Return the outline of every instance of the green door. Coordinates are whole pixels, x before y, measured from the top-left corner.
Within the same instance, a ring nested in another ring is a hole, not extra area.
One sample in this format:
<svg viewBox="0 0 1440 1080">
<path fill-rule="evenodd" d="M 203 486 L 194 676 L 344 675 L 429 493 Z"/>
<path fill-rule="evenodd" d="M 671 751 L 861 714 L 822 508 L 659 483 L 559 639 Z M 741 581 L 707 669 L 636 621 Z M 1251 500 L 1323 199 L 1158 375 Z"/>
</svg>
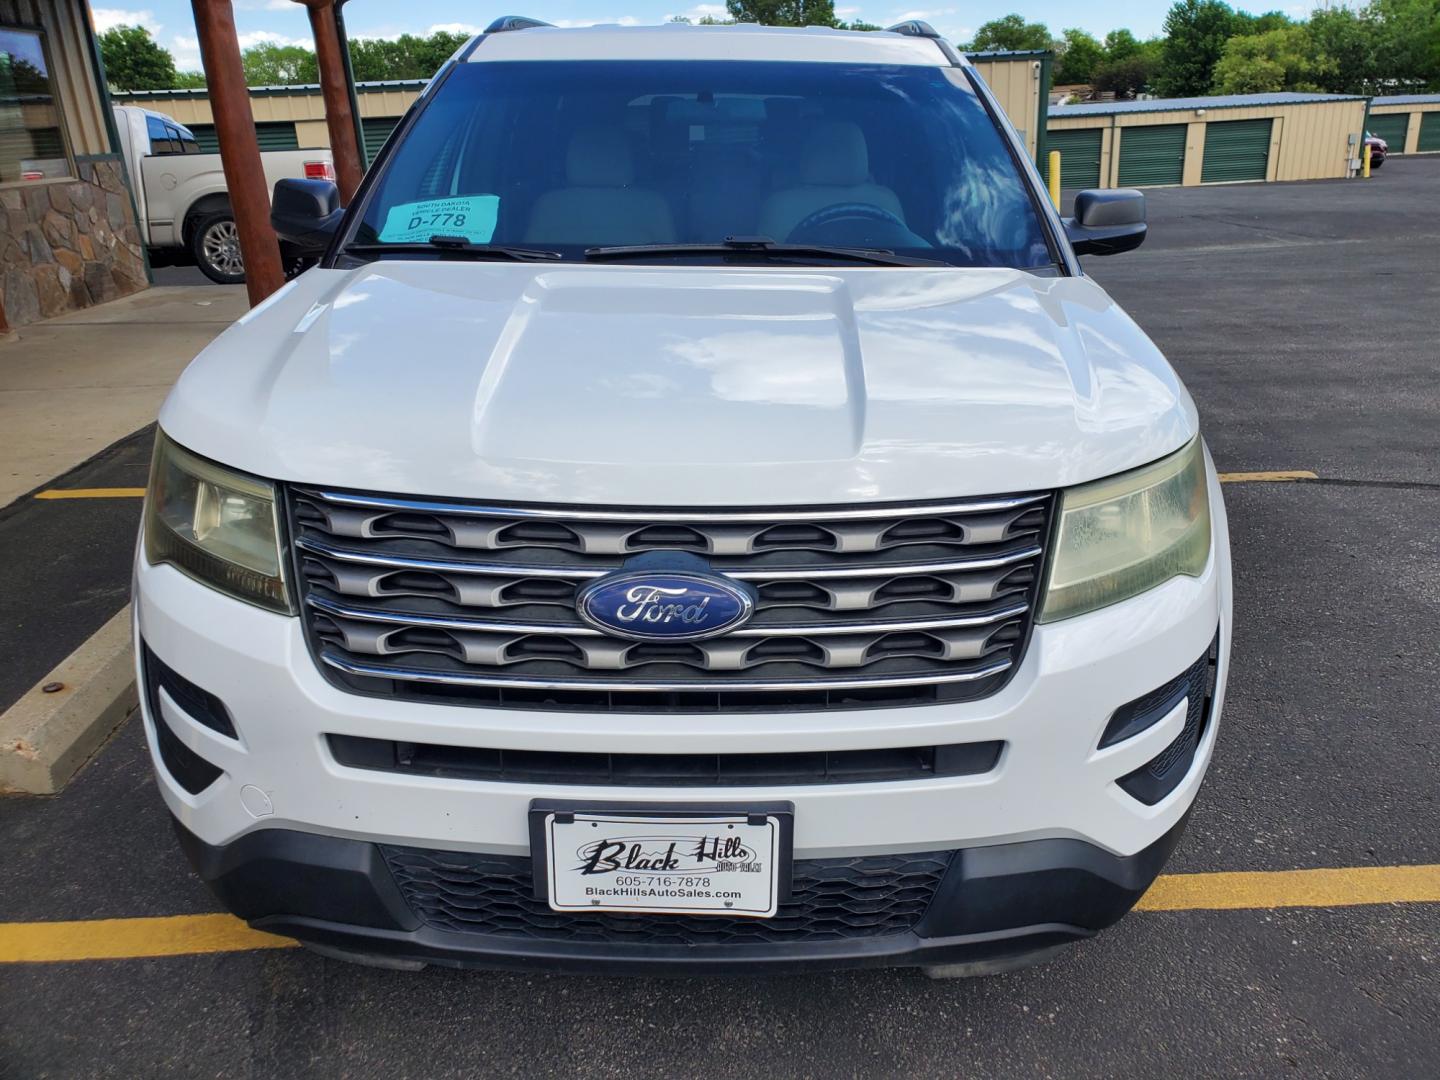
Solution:
<svg viewBox="0 0 1440 1080">
<path fill-rule="evenodd" d="M 1368 120 L 1369 133 L 1382 139 L 1387 143 L 1387 153 L 1391 155 L 1404 154 L 1409 119 L 1409 113 L 1395 114 L 1371 115 Z"/>
<path fill-rule="evenodd" d="M 299 144 L 296 128 L 294 122 L 260 122 L 255 125 L 260 151 L 299 149 Z"/>
<path fill-rule="evenodd" d="M 374 162 L 375 158 L 390 134 L 400 121 L 401 117 L 381 117 L 379 118 L 366 118 L 362 120 L 365 143 L 366 163 L 367 167 Z"/>
<path fill-rule="evenodd" d="M 1119 187 L 1125 187 L 1182 183 L 1187 125 L 1180 124 L 1120 128 Z"/>
<path fill-rule="evenodd" d="M 1417 148 L 1418 152 L 1433 152 L 1440 151 L 1440 111 L 1422 113 L 1422 117 Z"/>
<path fill-rule="evenodd" d="M 1061 183 L 1063 188 L 1095 188 L 1100 186 L 1100 172 L 1102 129 L 1098 128 L 1051 130 L 1047 132 L 1047 150 L 1061 152 Z M 1041 163 L 1043 177 L 1049 182 L 1049 153 Z"/>
<path fill-rule="evenodd" d="M 1265 180 L 1272 129 L 1272 118 L 1265 119 L 1208 123 L 1206 127 L 1202 171 L 1202 183 Z"/>
</svg>

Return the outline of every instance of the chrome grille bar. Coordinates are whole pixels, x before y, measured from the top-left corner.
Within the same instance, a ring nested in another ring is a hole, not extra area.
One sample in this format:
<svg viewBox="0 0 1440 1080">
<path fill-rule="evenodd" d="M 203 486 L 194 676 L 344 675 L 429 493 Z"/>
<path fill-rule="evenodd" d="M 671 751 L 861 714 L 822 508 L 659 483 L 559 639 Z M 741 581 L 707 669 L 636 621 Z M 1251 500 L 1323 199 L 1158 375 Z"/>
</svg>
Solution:
<svg viewBox="0 0 1440 1080">
<path fill-rule="evenodd" d="M 433 627 L 437 628 L 496 633 L 604 637 L 601 632 L 582 623 L 554 622 L 519 623 L 475 618 L 460 618 L 409 611 L 384 611 L 339 604 L 311 593 L 305 600 L 308 605 L 331 616 L 360 621 Z M 769 624 L 743 627 L 732 632 L 726 637 L 800 637 L 845 634 L 876 634 L 926 631 L 985 626 L 1021 616 L 1028 610 L 1028 604 L 1022 602 L 1007 605 L 995 611 L 982 614 L 939 618 L 831 624 Z"/>
<path fill-rule="evenodd" d="M 575 568 L 556 566 L 470 562 L 456 559 L 403 556 L 385 552 L 373 553 L 354 550 L 303 537 L 295 543 L 300 550 L 342 562 L 388 568 L 487 576 L 576 579 L 589 580 L 605 576 L 618 568 Z M 853 567 L 775 568 L 748 570 L 717 566 L 715 570 L 737 580 L 756 582 L 938 574 L 989 569 L 1015 564 L 1037 558 L 1043 551 L 1037 544 L 999 555 L 968 559 L 904 564 L 870 563 Z"/>
<path fill-rule="evenodd" d="M 494 506 L 300 488 L 297 492 L 335 505 L 398 512 L 520 519 L 639 523 L 667 522 L 738 523 L 847 521 L 982 513 L 1035 505 L 1049 498 L 1045 493 L 968 500 L 883 506 L 849 507 L 821 506 L 809 509 L 761 510 L 685 510 L 681 509 L 609 510 L 573 507 Z"/>
</svg>

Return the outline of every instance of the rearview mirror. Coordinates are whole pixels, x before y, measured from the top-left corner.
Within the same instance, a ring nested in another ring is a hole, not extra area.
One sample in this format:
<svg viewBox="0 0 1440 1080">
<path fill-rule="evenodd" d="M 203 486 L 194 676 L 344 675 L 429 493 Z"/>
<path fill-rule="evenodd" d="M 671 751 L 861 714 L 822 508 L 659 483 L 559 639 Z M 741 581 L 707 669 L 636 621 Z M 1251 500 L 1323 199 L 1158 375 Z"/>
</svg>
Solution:
<svg viewBox="0 0 1440 1080">
<path fill-rule="evenodd" d="M 280 240 L 292 246 L 297 254 L 304 257 L 318 257 L 327 249 L 337 230 L 343 215 L 337 185 L 330 180 L 286 178 L 276 182 L 271 207 L 271 223 Z"/>
<path fill-rule="evenodd" d="M 1092 189 L 1079 192 L 1075 197 L 1074 217 L 1064 219 L 1066 232 L 1076 254 L 1110 255 L 1132 250 L 1142 244 L 1147 232 L 1145 198 L 1143 193 L 1134 189 Z"/>
</svg>

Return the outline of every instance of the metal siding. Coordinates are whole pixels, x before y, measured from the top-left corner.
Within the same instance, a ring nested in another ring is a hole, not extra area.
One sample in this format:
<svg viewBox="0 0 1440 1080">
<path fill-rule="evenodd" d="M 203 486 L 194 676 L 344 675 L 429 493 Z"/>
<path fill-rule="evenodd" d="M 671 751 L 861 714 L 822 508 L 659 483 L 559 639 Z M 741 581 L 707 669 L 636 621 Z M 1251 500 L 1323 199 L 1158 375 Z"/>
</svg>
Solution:
<svg viewBox="0 0 1440 1080">
<path fill-rule="evenodd" d="M 294 122 L 263 122 L 255 124 L 260 151 L 299 149 L 299 144 Z"/>
<path fill-rule="evenodd" d="M 1440 151 L 1440 111 L 1435 112 L 1427 112 L 1422 115 L 1417 152 L 1431 152 Z"/>
<path fill-rule="evenodd" d="M 1272 128 L 1272 118 L 1207 123 L 1201 177 L 1202 183 L 1262 180 L 1266 178 Z"/>
<path fill-rule="evenodd" d="M 364 118 L 362 121 L 364 134 L 367 168 L 372 163 L 386 140 L 401 118 L 398 116 Z"/>
<path fill-rule="evenodd" d="M 187 125 L 195 137 L 203 152 L 210 153 L 218 153 L 219 149 L 218 138 L 213 124 L 193 124 Z"/>
<path fill-rule="evenodd" d="M 1186 124 L 1155 126 L 1126 126 L 1121 128 L 1119 172 L 1118 182 L 1121 187 L 1178 184 L 1182 183 L 1187 129 Z"/>
<path fill-rule="evenodd" d="M 1102 140 L 1102 127 L 1047 132 L 1047 151 L 1058 151 L 1062 154 L 1061 167 L 1061 185 L 1066 188 L 1094 188 L 1100 186 L 1100 175 Z M 1048 183 L 1049 175 L 1048 153 L 1041 163 L 1042 174 Z"/>
<path fill-rule="evenodd" d="M 1409 112 L 1377 115 L 1372 113 L 1369 120 L 1369 130 L 1371 134 L 1385 140 L 1388 146 L 1388 155 L 1404 154 L 1409 118 Z"/>
</svg>

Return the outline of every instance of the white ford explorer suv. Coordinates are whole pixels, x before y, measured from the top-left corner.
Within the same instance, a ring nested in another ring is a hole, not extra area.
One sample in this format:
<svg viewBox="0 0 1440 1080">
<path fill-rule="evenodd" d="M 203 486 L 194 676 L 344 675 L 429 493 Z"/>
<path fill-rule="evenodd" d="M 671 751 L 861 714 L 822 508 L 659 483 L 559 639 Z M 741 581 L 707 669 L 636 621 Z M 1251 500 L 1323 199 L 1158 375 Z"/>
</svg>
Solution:
<svg viewBox="0 0 1440 1080">
<path fill-rule="evenodd" d="M 1081 192 L 1073 220 L 1057 217 L 1016 134 L 975 72 L 923 23 L 875 33 L 733 27 L 559 29 L 507 18 L 462 48 L 407 115 L 347 209 L 325 180 L 281 181 L 272 207 L 277 231 L 321 260 L 216 340 L 184 373 L 164 407 L 136 572 L 135 628 L 146 726 L 161 789 L 193 866 L 231 911 L 331 955 L 410 968 L 428 963 L 550 970 L 737 972 L 909 964 L 939 975 L 985 973 L 1033 962 L 1114 922 L 1143 894 L 1178 841 L 1215 743 L 1232 630 L 1225 509 L 1190 396 L 1156 348 L 1076 261 L 1137 246 L 1145 233 L 1143 196 L 1130 190 Z"/>
</svg>

